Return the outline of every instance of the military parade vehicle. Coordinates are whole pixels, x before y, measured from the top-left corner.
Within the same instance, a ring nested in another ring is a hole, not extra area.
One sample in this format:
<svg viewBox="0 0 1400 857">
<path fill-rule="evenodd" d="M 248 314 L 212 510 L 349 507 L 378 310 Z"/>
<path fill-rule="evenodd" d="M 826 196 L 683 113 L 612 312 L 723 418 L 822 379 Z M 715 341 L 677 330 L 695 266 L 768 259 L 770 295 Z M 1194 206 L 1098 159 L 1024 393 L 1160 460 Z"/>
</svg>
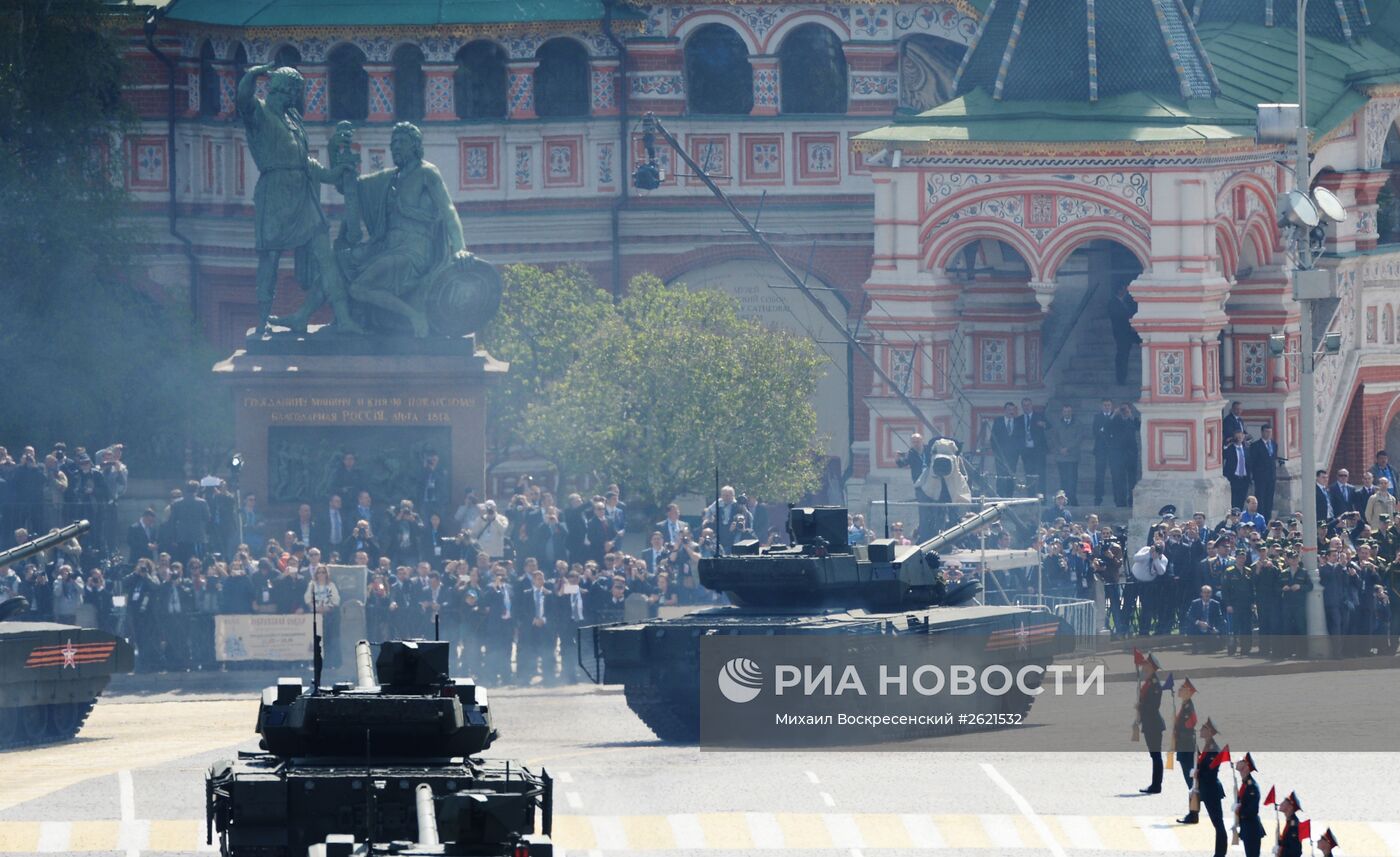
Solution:
<svg viewBox="0 0 1400 857">
<path fill-rule="evenodd" d="M 418 640 L 384 642 L 372 663 L 370 643 L 361 640 L 356 647 L 356 681 L 320 688 L 319 642 L 317 638 L 315 676 L 309 689 L 297 678 L 284 678 L 263 690 L 256 727 L 262 748 L 211 765 L 206 778 L 206 838 L 212 845 L 214 830 L 224 857 L 288 857 L 312 854 L 432 854 L 532 857 L 551 854 L 552 778 L 507 760 L 486 760 L 477 756 L 496 740 L 485 689 L 448 673 L 450 642 Z"/>
<path fill-rule="evenodd" d="M 23 621 L 30 605 L 23 596 L 0 601 L 0 749 L 64 741 L 76 736 L 113 674 L 130 672 L 134 664 L 134 650 L 125 640 L 100 630 L 50 622 Z M 90 530 L 90 522 L 80 521 L 0 552 L 0 569 L 20 563 L 56 547 Z"/>
<path fill-rule="evenodd" d="M 808 507 L 790 509 L 790 545 L 764 548 L 755 540 L 736 542 L 729 554 L 699 560 L 699 583 L 726 596 L 731 603 L 668 619 L 601 625 L 580 629 L 579 654 L 583 668 L 599 683 L 622 685 L 628 705 L 662 741 L 695 742 L 700 736 L 700 655 L 702 639 L 718 635 L 896 635 L 927 640 L 930 656 L 936 659 L 940 643 L 953 634 L 986 636 L 985 657 L 1016 672 L 1025 665 L 1048 665 L 1056 655 L 1071 650 L 1074 640 L 1067 624 L 1049 611 L 1014 606 L 982 606 L 972 603 L 980 588 L 976 580 L 948 583 L 938 553 L 1001 517 L 1003 506 L 993 505 L 918 545 L 900 545 L 892 539 L 877 539 L 866 545 L 848 545 L 848 510 L 840 507 Z M 970 710 L 983 714 L 1026 714 L 1035 697 L 1015 690 L 1000 697 L 979 693 L 970 699 Z"/>
</svg>

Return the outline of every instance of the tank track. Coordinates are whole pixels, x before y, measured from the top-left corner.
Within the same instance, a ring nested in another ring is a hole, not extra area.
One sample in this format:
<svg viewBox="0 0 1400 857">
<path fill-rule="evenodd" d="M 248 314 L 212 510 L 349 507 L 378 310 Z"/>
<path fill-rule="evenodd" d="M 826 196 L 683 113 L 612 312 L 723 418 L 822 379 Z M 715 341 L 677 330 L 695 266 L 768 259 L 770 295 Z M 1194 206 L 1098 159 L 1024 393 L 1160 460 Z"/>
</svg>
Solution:
<svg viewBox="0 0 1400 857">
<path fill-rule="evenodd" d="M 61 703 L 0 709 L 0 750 L 43 745 L 57 743 L 73 739 L 81 729 L 95 704 L 96 700 L 86 702 Z"/>
<path fill-rule="evenodd" d="M 629 707 L 660 740 L 672 743 L 697 743 L 700 736 L 698 700 L 691 700 L 688 706 L 668 696 L 656 685 L 629 685 L 624 685 L 624 695 Z"/>
</svg>

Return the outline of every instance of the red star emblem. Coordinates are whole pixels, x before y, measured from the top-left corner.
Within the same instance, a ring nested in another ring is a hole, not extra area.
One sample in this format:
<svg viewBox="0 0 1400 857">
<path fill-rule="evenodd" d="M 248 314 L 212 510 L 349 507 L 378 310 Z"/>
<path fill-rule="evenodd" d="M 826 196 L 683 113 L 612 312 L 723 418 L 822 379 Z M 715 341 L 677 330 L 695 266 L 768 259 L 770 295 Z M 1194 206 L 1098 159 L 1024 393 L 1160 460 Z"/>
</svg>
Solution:
<svg viewBox="0 0 1400 857">
<path fill-rule="evenodd" d="M 64 660 L 63 665 L 63 669 L 71 668 L 76 669 L 76 663 L 75 658 L 78 651 L 73 645 L 70 638 L 64 648 L 60 650 Z"/>
</svg>

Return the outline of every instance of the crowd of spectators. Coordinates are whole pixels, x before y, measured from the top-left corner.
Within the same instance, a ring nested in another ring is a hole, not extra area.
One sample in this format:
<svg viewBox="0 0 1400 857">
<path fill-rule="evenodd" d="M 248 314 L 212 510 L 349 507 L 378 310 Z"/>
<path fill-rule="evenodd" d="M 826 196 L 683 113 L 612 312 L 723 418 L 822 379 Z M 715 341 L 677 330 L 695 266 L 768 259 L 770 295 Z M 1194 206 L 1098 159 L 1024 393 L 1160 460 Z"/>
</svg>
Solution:
<svg viewBox="0 0 1400 857">
<path fill-rule="evenodd" d="M 551 492 L 526 476 L 502 502 L 467 492 L 453 505 L 436 488 L 445 482 L 436 455 L 427 456 L 414 496 L 381 505 L 364 486 L 353 455 L 345 455 L 331 479 L 332 493 L 317 503 L 301 503 L 289 521 L 268 519 L 254 494 L 237 495 L 225 481 L 211 477 L 170 491 L 168 504 L 144 508 L 114 545 L 116 494 L 100 493 L 105 509 L 82 502 L 35 511 L 25 508 L 3 523 L 12 543 L 76 519 L 105 520 L 101 529 L 0 572 L 0 599 L 22 594 L 31 603 L 30 618 L 75 623 L 82 605 L 89 605 L 99 627 L 130 637 L 137 647 L 137 671 L 215 670 L 214 618 L 221 614 L 300 614 L 313 610 L 322 615 L 330 667 L 339 648 L 340 611 L 362 602 L 369 639 L 441 636 L 456 641 L 457 667 L 493 682 L 576 679 L 575 628 L 642 612 L 653 616 L 664 607 L 713 603 L 719 596 L 697 585 L 697 561 L 761 531 L 769 538 L 766 507 L 726 485 L 717 501 L 687 521 L 673 503 L 660 521 L 639 528 L 614 484 L 597 494 L 569 493 L 560 507 Z M 341 563 L 368 568 L 366 592 L 341 592 L 325 570 Z M 101 454 L 120 465 L 120 445 Z"/>
</svg>

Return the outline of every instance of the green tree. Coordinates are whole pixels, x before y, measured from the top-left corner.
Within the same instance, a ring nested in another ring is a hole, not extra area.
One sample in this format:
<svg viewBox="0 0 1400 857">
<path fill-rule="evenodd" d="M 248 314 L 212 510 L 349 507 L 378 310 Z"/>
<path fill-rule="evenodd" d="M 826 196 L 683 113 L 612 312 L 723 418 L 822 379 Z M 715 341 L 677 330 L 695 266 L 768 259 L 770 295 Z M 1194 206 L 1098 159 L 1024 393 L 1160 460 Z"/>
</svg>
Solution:
<svg viewBox="0 0 1400 857">
<path fill-rule="evenodd" d="M 134 226 L 132 203 L 123 189 L 123 137 L 133 118 L 121 99 L 125 70 L 113 17 L 99 0 L 16 0 L 0 16 L 0 245 L 5 248 L 0 283 L 5 299 L 5 323 L 0 326 L 0 377 L 5 377 L 7 406 L 0 415 L 0 435 L 9 443 L 46 443 L 60 438 L 89 445 L 124 440 L 133 463 L 149 472 L 163 463 L 167 472 L 183 464 L 186 439 L 196 433 L 225 432 L 207 374 L 214 357 L 192 334 L 184 296 L 139 289 L 132 275 L 130 247 L 159 238 Z M 139 18 L 119 22 L 139 26 Z"/>
<path fill-rule="evenodd" d="M 811 342 L 738 318 L 738 302 L 724 293 L 665 284 L 652 275 L 634 277 L 616 312 L 581 347 L 578 360 L 526 410 L 526 436 L 535 448 L 552 450 L 568 475 L 590 475 L 627 484 L 629 495 L 652 512 L 679 494 L 712 492 L 715 466 L 724 480 L 765 498 L 795 499 L 818 486 L 817 419 L 811 402 L 823 363 Z"/>
<path fill-rule="evenodd" d="M 549 271 L 527 265 L 508 265 L 503 271 L 505 286 L 499 313 L 483 334 L 483 345 L 496 358 L 511 363 L 509 374 L 489 393 L 490 447 L 497 462 L 504 459 L 524 440 L 521 433 L 528 404 L 541 400 L 547 387 L 562 378 L 568 367 L 578 360 L 585 342 L 616 314 L 609 294 L 598 287 L 584 268 L 572 265 Z M 536 452 L 553 461 L 554 450 L 546 445 Z"/>
</svg>

